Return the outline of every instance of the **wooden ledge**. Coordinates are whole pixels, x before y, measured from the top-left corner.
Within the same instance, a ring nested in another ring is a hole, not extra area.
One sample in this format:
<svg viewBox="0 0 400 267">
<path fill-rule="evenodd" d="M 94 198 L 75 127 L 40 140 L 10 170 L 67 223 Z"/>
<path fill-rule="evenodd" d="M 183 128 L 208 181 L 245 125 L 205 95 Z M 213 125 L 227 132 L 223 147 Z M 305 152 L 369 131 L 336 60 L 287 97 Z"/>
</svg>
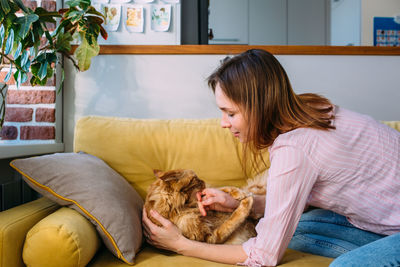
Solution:
<svg viewBox="0 0 400 267">
<path fill-rule="evenodd" d="M 121 54 L 125 55 L 130 54 L 166 55 L 211 54 L 237 54 L 253 48 L 262 49 L 266 50 L 276 55 L 386 55 L 390 56 L 395 55 L 400 55 L 400 47 L 384 47 L 362 46 L 261 46 L 239 45 L 100 45 L 100 54 L 105 55 L 117 55 Z M 72 48 L 75 50 L 76 46 Z"/>
</svg>

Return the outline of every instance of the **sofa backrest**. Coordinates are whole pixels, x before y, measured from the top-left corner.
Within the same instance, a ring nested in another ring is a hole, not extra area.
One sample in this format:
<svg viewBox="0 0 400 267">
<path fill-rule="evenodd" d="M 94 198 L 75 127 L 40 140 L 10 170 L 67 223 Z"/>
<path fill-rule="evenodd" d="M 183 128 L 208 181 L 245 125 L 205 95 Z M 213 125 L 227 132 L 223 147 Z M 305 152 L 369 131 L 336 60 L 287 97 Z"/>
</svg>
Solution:
<svg viewBox="0 0 400 267">
<path fill-rule="evenodd" d="M 391 127 L 392 128 L 393 128 L 400 132 L 400 121 L 383 121 L 381 122 Z"/>
<path fill-rule="evenodd" d="M 218 119 L 195 119 L 191 120 L 179 119 L 173 120 L 137 119 L 89 116 L 80 119 L 76 125 L 74 139 L 74 152 L 82 151 L 99 157 L 128 180 L 141 196 L 145 197 L 148 186 L 155 180 L 153 169 L 165 170 L 180 169 L 193 169 L 199 177 L 212 186 L 241 186 L 245 184 L 246 180 L 241 164 L 242 152 L 242 144 L 226 129 L 222 129 Z M 265 159 L 269 165 L 268 156 L 265 153 Z M 252 177 L 255 173 L 249 173 L 246 177 Z"/>
</svg>

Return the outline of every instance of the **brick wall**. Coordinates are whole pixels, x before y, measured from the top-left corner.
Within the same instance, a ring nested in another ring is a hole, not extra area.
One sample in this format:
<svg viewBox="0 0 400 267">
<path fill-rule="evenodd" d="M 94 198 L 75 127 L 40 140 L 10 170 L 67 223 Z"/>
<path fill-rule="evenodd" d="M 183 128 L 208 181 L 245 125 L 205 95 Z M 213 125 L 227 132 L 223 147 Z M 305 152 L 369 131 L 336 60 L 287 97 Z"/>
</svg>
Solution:
<svg viewBox="0 0 400 267">
<path fill-rule="evenodd" d="M 33 87 L 29 85 L 30 76 L 27 82 L 21 85 L 19 89 L 16 88 L 13 76 L 7 83 L 9 87 L 7 95 L 7 102 L 6 107 L 5 122 L 0 134 L 1 143 L 30 143 L 39 141 L 51 141 L 55 139 L 55 105 L 56 101 L 55 78 L 48 80 L 46 86 L 37 86 Z M 39 6 L 51 11 L 56 11 L 56 0 L 39 0 L 37 1 L 23 0 L 24 4 L 29 8 L 34 9 Z M 9 69 L 4 69 L 0 73 L 0 80 L 3 81 Z M 54 30 L 55 26 L 51 22 L 47 26 L 49 30 Z"/>
<path fill-rule="evenodd" d="M 5 118 L 5 122 L 0 135 L 2 141 L 26 142 L 30 140 L 55 140 L 55 110 L 56 94 L 54 82 L 54 78 L 48 82 L 48 86 L 34 86 L 22 85 L 18 90 L 14 84 L 14 81 L 10 79 L 8 83 L 9 87 L 7 95 L 7 100 Z M 7 73 L 3 70 L 0 74 L 0 80 Z"/>
</svg>

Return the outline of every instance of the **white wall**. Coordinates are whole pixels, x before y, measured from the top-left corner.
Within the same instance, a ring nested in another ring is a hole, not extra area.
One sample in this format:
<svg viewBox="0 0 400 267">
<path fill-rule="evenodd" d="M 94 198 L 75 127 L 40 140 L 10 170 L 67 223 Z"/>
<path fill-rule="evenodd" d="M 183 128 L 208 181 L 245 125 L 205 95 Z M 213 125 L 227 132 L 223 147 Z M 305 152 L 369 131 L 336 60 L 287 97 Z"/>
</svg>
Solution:
<svg viewBox="0 0 400 267">
<path fill-rule="evenodd" d="M 67 151 L 72 151 L 73 131 L 76 120 L 82 116 L 89 115 L 117 116 L 143 118 L 204 118 L 219 117 L 219 112 L 215 104 L 212 92 L 207 87 L 205 79 L 218 65 L 224 55 L 100 55 L 93 59 L 92 66 L 86 73 L 76 73 L 68 62 L 66 66 L 66 80 L 64 86 L 64 140 Z M 336 104 L 360 112 L 368 114 L 379 120 L 400 120 L 400 85 L 399 78 L 400 56 L 311 56 L 283 55 L 277 57 L 286 69 L 296 92 L 312 92 L 322 94 L 329 98 Z"/>
<path fill-rule="evenodd" d="M 392 17 L 395 15 L 400 14 L 400 0 L 362 0 L 361 6 L 362 30 L 362 46 L 373 46 L 373 17 Z"/>
</svg>

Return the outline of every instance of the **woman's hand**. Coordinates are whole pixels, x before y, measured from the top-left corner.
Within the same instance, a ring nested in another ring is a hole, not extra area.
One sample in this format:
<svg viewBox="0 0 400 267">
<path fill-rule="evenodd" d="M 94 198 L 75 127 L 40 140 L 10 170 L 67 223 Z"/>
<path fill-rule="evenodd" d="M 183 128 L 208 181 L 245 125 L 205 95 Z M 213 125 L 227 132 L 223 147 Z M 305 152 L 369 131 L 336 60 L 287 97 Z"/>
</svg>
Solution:
<svg viewBox="0 0 400 267">
<path fill-rule="evenodd" d="M 147 242 L 156 247 L 168 250 L 171 250 L 175 252 L 179 252 L 178 249 L 182 249 L 183 243 L 186 239 L 181 233 L 181 231 L 170 221 L 162 216 L 157 212 L 153 210 L 150 211 L 150 215 L 162 224 L 162 228 L 156 225 L 147 217 L 147 214 L 145 208 L 143 208 L 142 221 L 144 230 L 144 234 Z"/>
<path fill-rule="evenodd" d="M 235 199 L 227 193 L 215 188 L 205 188 L 202 192 L 198 192 L 197 195 L 198 205 L 200 212 L 203 216 L 207 216 L 206 210 L 213 210 L 225 212 L 232 212 L 239 206 L 239 201 Z"/>
</svg>

